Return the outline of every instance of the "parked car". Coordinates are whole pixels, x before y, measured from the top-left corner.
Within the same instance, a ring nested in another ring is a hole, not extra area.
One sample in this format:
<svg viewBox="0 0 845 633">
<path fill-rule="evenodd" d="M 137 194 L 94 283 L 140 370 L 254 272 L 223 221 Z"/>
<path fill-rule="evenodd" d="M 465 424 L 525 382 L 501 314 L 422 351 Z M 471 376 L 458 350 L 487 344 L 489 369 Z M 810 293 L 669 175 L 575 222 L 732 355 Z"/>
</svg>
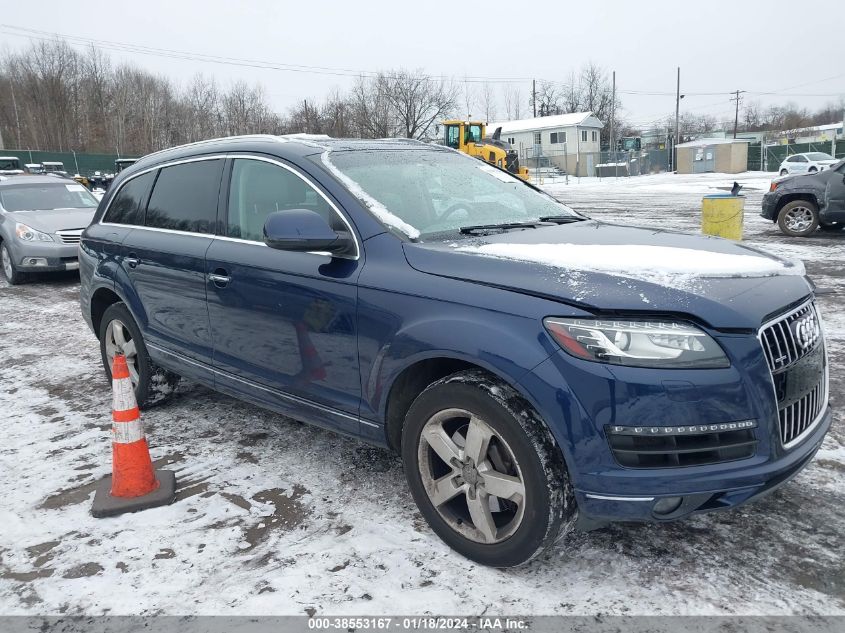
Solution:
<svg viewBox="0 0 845 633">
<path fill-rule="evenodd" d="M 750 502 L 788 481 L 812 459 L 830 426 L 827 353 L 811 286 L 801 266 L 731 241 L 594 222 L 511 174 L 446 148 L 405 140 L 374 141 L 262 136 L 206 141 L 146 156 L 117 176 L 80 243 L 81 309 L 98 338 L 106 377 L 117 352 L 126 355 L 139 404 L 144 407 L 163 401 L 182 375 L 223 393 L 400 452 L 412 495 L 432 529 L 456 551 L 480 563 L 504 567 L 528 561 L 576 524 L 586 530 L 613 521 L 667 521 Z"/>
<path fill-rule="evenodd" d="M 770 191 L 763 195 L 761 216 L 777 223 L 782 232 L 791 237 L 807 237 L 820 228 L 826 231 L 837 231 L 845 227 L 845 160 L 841 160 L 829 169 L 811 174 L 792 176 L 775 179 L 770 186 Z"/>
<path fill-rule="evenodd" d="M 46 172 L 42 164 L 38 163 L 29 163 L 24 165 L 24 169 L 25 173 L 34 174 L 38 175 Z"/>
<path fill-rule="evenodd" d="M 20 161 L 16 156 L 0 156 L 0 175 L 14 175 L 23 173 Z"/>
<path fill-rule="evenodd" d="M 67 175 L 68 173 L 65 169 L 63 162 L 59 161 L 44 161 L 42 164 L 45 173 L 57 173 L 63 175 Z"/>
<path fill-rule="evenodd" d="M 802 153 L 789 156 L 781 163 L 779 170 L 781 176 L 793 174 L 797 174 L 816 173 L 829 168 L 839 160 L 823 152 L 810 152 L 808 153 Z"/>
<path fill-rule="evenodd" d="M 74 270 L 78 268 L 77 252 L 80 235 L 93 218 L 98 202 L 81 184 L 49 176 L 20 175 L 0 178 L 0 260 L 5 278 L 11 285 L 21 283 L 29 272 L 41 272 Z"/>
</svg>

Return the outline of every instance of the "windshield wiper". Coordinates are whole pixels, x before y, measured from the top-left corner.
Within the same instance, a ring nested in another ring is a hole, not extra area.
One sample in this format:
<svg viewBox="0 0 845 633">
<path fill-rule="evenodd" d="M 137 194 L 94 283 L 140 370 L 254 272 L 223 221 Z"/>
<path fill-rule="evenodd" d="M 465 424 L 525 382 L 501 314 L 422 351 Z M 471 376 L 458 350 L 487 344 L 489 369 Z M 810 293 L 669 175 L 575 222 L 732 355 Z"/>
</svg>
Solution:
<svg viewBox="0 0 845 633">
<path fill-rule="evenodd" d="M 542 217 L 537 221 L 521 222 L 512 222 L 496 224 L 464 226 L 459 229 L 462 234 L 469 234 L 480 231 L 507 230 L 537 228 L 546 226 L 563 224 L 581 221 L 588 219 L 578 216 L 548 216 Z"/>
<path fill-rule="evenodd" d="M 578 216 L 546 216 L 540 218 L 541 223 L 542 222 L 558 224 L 564 224 L 582 221 L 589 219 L 584 217 Z"/>
<path fill-rule="evenodd" d="M 506 230 L 514 229 L 535 228 L 543 226 L 548 226 L 549 222 L 536 221 L 531 222 L 513 222 L 496 224 L 464 226 L 460 228 L 460 233 L 465 234 L 470 234 L 477 231 Z"/>
</svg>

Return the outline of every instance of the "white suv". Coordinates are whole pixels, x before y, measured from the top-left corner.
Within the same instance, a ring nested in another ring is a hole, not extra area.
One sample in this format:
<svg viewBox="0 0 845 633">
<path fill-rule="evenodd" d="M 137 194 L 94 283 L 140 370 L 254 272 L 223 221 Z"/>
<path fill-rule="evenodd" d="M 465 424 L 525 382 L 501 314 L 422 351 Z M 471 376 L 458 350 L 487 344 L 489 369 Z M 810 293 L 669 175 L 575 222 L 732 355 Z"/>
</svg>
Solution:
<svg viewBox="0 0 845 633">
<path fill-rule="evenodd" d="M 790 174 L 813 173 L 827 169 L 839 161 L 828 154 L 821 152 L 810 152 L 792 155 L 786 158 L 781 164 L 779 170 L 780 175 L 783 176 Z"/>
</svg>

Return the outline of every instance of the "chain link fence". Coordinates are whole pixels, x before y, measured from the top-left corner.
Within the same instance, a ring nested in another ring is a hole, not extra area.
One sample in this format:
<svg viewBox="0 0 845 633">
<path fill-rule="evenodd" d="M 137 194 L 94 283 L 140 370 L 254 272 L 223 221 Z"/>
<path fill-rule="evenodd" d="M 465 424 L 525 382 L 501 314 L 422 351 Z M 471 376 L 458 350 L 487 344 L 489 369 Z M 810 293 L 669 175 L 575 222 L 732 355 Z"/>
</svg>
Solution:
<svg viewBox="0 0 845 633">
<path fill-rule="evenodd" d="M 547 149 L 543 147 L 522 147 L 518 150 L 520 165 L 527 166 L 533 179 L 544 182 L 551 182 L 568 177 L 588 177 L 609 178 L 628 177 L 670 171 L 670 154 L 668 149 L 658 149 L 635 151 L 572 152 L 565 149 Z"/>
<path fill-rule="evenodd" d="M 801 143 L 766 145 L 762 143 L 750 144 L 748 150 L 748 171 L 764 171 L 777 172 L 782 162 L 788 157 L 796 154 L 812 152 L 820 152 L 828 154 L 838 159 L 845 158 L 845 139 L 807 143 Z"/>
</svg>

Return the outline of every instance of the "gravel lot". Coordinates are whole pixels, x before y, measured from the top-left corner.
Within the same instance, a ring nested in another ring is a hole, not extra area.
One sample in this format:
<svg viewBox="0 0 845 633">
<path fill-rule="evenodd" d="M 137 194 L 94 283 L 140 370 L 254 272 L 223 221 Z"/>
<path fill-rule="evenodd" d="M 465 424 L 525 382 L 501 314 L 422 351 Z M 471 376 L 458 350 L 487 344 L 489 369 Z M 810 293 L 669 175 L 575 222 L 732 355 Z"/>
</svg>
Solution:
<svg viewBox="0 0 845 633">
<path fill-rule="evenodd" d="M 400 462 L 394 455 L 284 418 L 193 385 L 183 385 L 172 403 L 144 414 L 154 460 L 178 473 L 179 495 L 174 506 L 103 520 L 92 519 L 88 513 L 95 483 L 110 470 L 110 392 L 100 366 L 97 342 L 79 315 L 77 277 L 49 277 L 13 289 L 0 282 L 0 411 L 7 426 L 0 450 L 0 614 L 293 614 L 314 613 L 731 614 L 845 614 L 845 567 L 841 540 L 845 519 L 845 433 L 840 412 L 818 458 L 795 479 L 767 499 L 731 512 L 702 516 L 670 525 L 617 525 L 594 533 L 573 535 L 546 556 L 518 570 L 498 571 L 477 566 L 451 552 L 425 525 L 407 493 Z M 697 232 L 701 195 L 729 187 L 734 178 L 722 175 L 660 176 L 544 185 L 554 195 L 598 219 Z M 756 214 L 770 174 L 741 174 L 747 193 L 746 233 L 748 243 L 803 260 L 818 286 L 832 354 L 832 400 L 838 406 L 845 383 L 845 233 L 790 241 Z"/>
</svg>

